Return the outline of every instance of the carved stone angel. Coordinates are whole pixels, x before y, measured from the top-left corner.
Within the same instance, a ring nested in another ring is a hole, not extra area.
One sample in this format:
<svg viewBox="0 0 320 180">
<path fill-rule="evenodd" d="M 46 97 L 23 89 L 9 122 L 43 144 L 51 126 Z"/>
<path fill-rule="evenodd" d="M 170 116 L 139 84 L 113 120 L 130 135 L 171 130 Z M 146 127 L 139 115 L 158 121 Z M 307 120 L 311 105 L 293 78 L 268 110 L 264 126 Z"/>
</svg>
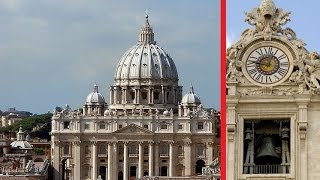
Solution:
<svg viewBox="0 0 320 180">
<path fill-rule="evenodd" d="M 318 80 L 320 80 L 320 58 L 318 53 L 317 52 L 313 52 L 309 54 L 310 58 L 311 59 L 304 59 L 304 61 L 306 64 L 305 70 L 310 74 L 310 82 L 318 89 L 320 89 L 320 85 Z"/>
</svg>

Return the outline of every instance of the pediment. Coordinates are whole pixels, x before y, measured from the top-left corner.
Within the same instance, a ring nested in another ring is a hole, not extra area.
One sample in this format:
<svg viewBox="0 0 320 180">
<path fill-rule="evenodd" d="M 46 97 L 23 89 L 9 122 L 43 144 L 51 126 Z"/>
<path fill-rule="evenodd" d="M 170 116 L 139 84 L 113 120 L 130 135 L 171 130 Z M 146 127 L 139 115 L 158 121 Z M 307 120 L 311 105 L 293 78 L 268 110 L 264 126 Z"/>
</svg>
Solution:
<svg viewBox="0 0 320 180">
<path fill-rule="evenodd" d="M 131 124 L 114 132 L 112 133 L 119 134 L 153 134 L 153 132 L 145 128 L 139 126 L 135 124 Z"/>
</svg>

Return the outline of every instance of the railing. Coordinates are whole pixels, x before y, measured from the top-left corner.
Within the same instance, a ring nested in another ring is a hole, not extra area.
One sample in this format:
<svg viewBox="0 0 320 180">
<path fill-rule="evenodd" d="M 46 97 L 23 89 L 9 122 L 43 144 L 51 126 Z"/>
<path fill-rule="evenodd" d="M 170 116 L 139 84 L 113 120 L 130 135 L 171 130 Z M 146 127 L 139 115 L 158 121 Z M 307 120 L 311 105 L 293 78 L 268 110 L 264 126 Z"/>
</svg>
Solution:
<svg viewBox="0 0 320 180">
<path fill-rule="evenodd" d="M 289 166 L 285 165 L 287 166 L 277 165 L 256 165 L 252 166 L 253 170 L 253 174 L 279 174 L 288 173 L 288 172 L 286 169 L 286 172 L 283 172 L 283 168 L 286 167 L 284 168 L 288 169 Z M 247 173 L 245 174 L 250 174 L 248 173 Z M 250 168 L 249 166 L 248 168 Z"/>
<path fill-rule="evenodd" d="M 160 157 L 168 157 L 168 154 L 160 154 Z"/>
<path fill-rule="evenodd" d="M 129 154 L 129 157 L 138 157 L 138 154 Z"/>
<path fill-rule="evenodd" d="M 105 154 L 98 154 L 98 157 L 107 157 L 109 155 Z"/>
<path fill-rule="evenodd" d="M 279 165 L 257 165 L 255 166 L 254 167 L 254 174 L 277 174 L 281 173 L 281 166 Z"/>
</svg>

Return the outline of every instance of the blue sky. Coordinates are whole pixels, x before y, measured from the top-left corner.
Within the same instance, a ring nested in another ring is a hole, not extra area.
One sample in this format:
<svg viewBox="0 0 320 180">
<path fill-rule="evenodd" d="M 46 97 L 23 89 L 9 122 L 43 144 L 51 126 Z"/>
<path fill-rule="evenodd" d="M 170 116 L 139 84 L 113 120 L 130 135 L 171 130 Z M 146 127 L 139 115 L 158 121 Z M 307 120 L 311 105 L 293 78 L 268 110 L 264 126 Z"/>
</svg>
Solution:
<svg viewBox="0 0 320 180">
<path fill-rule="evenodd" d="M 301 39 L 307 44 L 306 48 L 310 51 L 320 51 L 320 42 L 319 23 L 318 16 L 320 1 L 312 1 L 312 3 L 308 1 L 302 1 L 294 0 L 296 1 L 288 0 L 274 0 L 276 6 L 283 9 L 287 11 L 291 11 L 291 21 L 285 26 L 292 28 L 296 33 L 299 39 Z M 259 6 L 262 0 L 227 0 L 227 40 L 228 44 L 238 41 L 241 34 L 245 29 L 250 27 L 249 24 L 244 22 L 245 17 L 244 12 L 249 12 L 254 8 Z"/>
<path fill-rule="evenodd" d="M 178 0 L 174 1 L 168 0 L 141 0 L 137 1 L 127 0 L 102 1 L 98 0 L 27 0 L 0 0 L 0 76 L 2 80 L 0 91 L 0 110 L 4 111 L 10 107 L 15 107 L 19 110 L 27 110 L 37 114 L 50 111 L 56 106 L 63 106 L 68 103 L 72 108 L 81 107 L 96 81 L 99 86 L 100 91 L 109 101 L 109 88 L 112 84 L 116 66 L 123 53 L 137 42 L 139 31 L 144 22 L 145 10 L 148 9 L 150 23 L 154 30 L 157 43 L 161 46 L 173 57 L 179 73 L 180 85 L 184 85 L 184 93 L 186 93 L 191 82 L 194 86 L 195 92 L 201 99 L 205 107 L 213 107 L 219 110 L 220 52 L 220 5 L 218 0 Z"/>
</svg>

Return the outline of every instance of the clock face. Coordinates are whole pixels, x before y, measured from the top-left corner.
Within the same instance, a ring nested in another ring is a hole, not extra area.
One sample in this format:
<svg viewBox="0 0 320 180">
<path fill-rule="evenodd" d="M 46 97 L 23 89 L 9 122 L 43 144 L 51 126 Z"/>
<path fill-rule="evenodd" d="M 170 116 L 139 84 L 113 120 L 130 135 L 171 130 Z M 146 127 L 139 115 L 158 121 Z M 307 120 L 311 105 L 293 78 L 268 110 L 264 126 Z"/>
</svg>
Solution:
<svg viewBox="0 0 320 180">
<path fill-rule="evenodd" d="M 266 85 L 273 85 L 281 81 L 286 77 L 289 72 L 290 68 L 290 61 L 287 54 L 279 48 L 272 46 L 262 46 L 252 50 L 247 57 L 245 64 L 246 72 L 250 78 L 252 80 L 259 84 Z"/>
</svg>

